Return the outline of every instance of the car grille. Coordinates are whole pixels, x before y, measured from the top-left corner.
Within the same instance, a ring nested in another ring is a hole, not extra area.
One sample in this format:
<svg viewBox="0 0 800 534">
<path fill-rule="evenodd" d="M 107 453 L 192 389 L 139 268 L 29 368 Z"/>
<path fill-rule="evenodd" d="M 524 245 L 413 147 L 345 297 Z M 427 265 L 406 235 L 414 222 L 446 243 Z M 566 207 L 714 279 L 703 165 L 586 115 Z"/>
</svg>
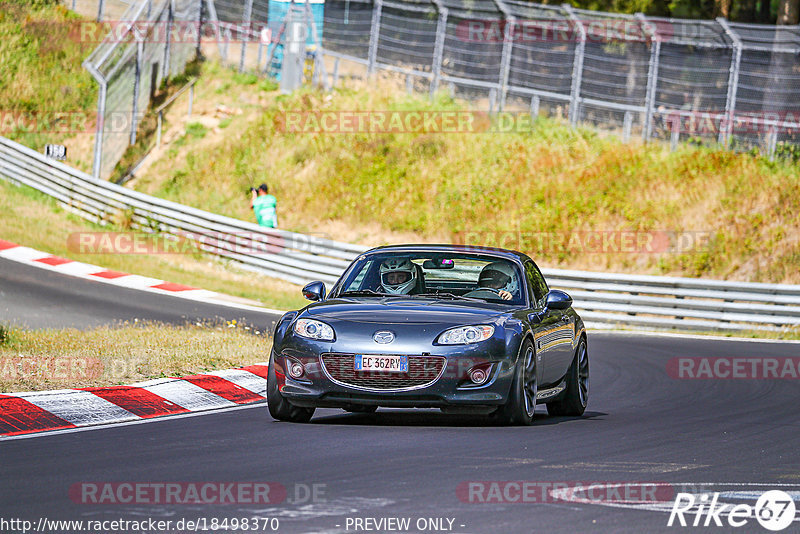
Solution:
<svg viewBox="0 0 800 534">
<path fill-rule="evenodd" d="M 435 356 L 408 356 L 408 373 L 396 372 L 357 371 L 354 368 L 355 354 L 342 354 L 326 353 L 321 356 L 325 371 L 333 381 L 345 385 L 365 389 L 379 391 L 422 388 L 436 382 L 442 373 L 446 362 L 446 358 Z"/>
</svg>

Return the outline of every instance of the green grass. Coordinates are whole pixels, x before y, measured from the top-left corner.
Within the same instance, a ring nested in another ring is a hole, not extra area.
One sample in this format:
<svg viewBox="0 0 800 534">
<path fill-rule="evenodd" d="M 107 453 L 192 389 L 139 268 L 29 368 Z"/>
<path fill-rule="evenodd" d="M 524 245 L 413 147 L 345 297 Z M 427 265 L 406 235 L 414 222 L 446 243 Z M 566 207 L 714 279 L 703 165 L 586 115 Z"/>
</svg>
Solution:
<svg viewBox="0 0 800 534">
<path fill-rule="evenodd" d="M 489 245 L 499 231 L 524 235 L 509 245 L 529 253 L 544 266 L 774 282 L 800 283 L 800 169 L 790 161 L 771 162 L 761 157 L 687 145 L 672 153 L 661 144 L 622 144 L 617 138 L 586 129 L 572 129 L 556 121 L 540 118 L 529 131 L 518 133 L 401 133 L 395 134 L 285 133 L 280 129 L 286 111 L 355 110 L 466 110 L 470 106 L 440 93 L 434 102 L 382 86 L 370 91 L 343 88 L 329 95 L 309 89 L 278 96 L 242 119 L 243 124 L 193 151 L 191 138 L 182 154 L 173 153 L 169 161 L 157 162 L 136 187 L 165 198 L 249 221 L 253 216 L 241 195 L 249 186 L 266 180 L 277 197 L 282 227 L 299 231 L 322 231 L 332 222 L 351 228 L 379 225 L 381 229 L 424 240 L 459 241 L 468 231 Z M 699 233 L 710 238 L 709 246 L 680 253 L 581 252 L 575 248 L 541 247 L 536 236 L 570 236 L 585 232 L 609 231 Z"/>
<path fill-rule="evenodd" d="M 219 292 L 260 302 L 269 308 L 284 309 L 297 309 L 308 302 L 302 297 L 298 286 L 241 270 L 238 265 L 200 253 L 180 254 L 87 254 L 81 253 L 68 245 L 69 237 L 79 232 L 126 231 L 123 215 L 116 225 L 101 226 L 93 224 L 65 211 L 51 198 L 28 187 L 18 187 L 0 179 L 0 238 L 64 257 L 114 270 L 156 278 Z"/>
<path fill-rule="evenodd" d="M 1 134 L 40 151 L 45 143 L 60 143 L 71 133 L 47 132 L 37 131 L 45 121 L 57 113 L 70 112 L 89 119 L 81 124 L 93 132 L 92 114 L 97 104 L 97 85 L 86 70 L 81 67 L 81 63 L 95 47 L 96 43 L 80 42 L 74 29 L 82 18 L 55 1 L 35 0 L 0 0 L 0 108 L 4 112 L 22 113 L 29 118 L 24 125 L 4 125 Z M 62 122 L 52 129 L 59 130 L 64 126 Z"/>
</svg>

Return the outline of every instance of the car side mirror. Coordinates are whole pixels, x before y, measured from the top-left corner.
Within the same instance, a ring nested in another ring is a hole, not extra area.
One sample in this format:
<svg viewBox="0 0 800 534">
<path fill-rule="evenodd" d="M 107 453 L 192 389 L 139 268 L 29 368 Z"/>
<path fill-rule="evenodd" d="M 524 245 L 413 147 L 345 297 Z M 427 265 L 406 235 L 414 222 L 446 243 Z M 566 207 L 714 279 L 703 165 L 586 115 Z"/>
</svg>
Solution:
<svg viewBox="0 0 800 534">
<path fill-rule="evenodd" d="M 546 309 L 565 310 L 571 307 L 573 302 L 572 298 L 564 291 L 554 289 L 549 291 L 546 297 L 546 303 L 545 305 Z"/>
<path fill-rule="evenodd" d="M 303 296 L 308 300 L 313 301 L 321 301 L 325 299 L 326 295 L 326 291 L 325 284 L 320 281 L 315 281 L 310 283 L 303 287 L 302 292 Z"/>
</svg>

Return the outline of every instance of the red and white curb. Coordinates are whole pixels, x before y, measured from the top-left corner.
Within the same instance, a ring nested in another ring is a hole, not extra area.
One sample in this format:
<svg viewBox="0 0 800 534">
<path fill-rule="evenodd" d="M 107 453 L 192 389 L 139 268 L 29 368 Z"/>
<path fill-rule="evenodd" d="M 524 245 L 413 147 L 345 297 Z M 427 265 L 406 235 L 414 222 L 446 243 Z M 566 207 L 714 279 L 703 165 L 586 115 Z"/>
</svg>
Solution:
<svg viewBox="0 0 800 534">
<path fill-rule="evenodd" d="M 124 386 L 99 387 L 7 394 L 0 394 L 0 438 L 40 432 L 128 422 L 165 416 L 225 408 L 264 402 L 266 398 L 267 364 L 255 364 L 243 368 L 223 370 L 179 378 L 161 378 Z"/>
<path fill-rule="evenodd" d="M 0 239 L 0 257 L 13 261 L 67 275 L 117 286 L 230 307 L 268 313 L 284 314 L 283 311 L 262 307 L 248 301 L 211 291 L 157 279 L 112 270 L 60 257 Z"/>
</svg>

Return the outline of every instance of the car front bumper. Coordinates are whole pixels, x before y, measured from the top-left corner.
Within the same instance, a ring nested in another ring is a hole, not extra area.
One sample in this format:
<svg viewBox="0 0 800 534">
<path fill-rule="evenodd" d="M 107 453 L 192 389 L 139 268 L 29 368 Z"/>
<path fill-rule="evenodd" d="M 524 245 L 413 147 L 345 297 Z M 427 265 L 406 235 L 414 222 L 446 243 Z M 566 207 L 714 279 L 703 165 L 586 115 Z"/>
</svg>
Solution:
<svg viewBox="0 0 800 534">
<path fill-rule="evenodd" d="M 355 406 L 407 407 L 424 408 L 468 408 L 495 407 L 506 403 L 514 373 L 514 361 L 506 357 L 504 352 L 497 356 L 473 346 L 436 347 L 430 352 L 407 355 L 416 358 L 443 358 L 444 366 L 436 379 L 421 385 L 391 389 L 350 384 L 337 379 L 323 363 L 322 354 L 340 355 L 353 354 L 333 352 L 312 343 L 304 343 L 300 346 L 295 345 L 272 354 L 281 395 L 295 405 L 305 407 L 330 407 L 345 408 Z M 468 377 L 468 370 L 477 365 L 490 367 L 489 377 L 485 383 L 479 386 L 472 384 Z M 285 372 L 292 362 L 300 362 L 306 372 L 298 379 L 293 379 Z M 398 355 L 397 351 L 384 353 Z M 374 372 L 369 376 L 381 376 Z"/>
</svg>

